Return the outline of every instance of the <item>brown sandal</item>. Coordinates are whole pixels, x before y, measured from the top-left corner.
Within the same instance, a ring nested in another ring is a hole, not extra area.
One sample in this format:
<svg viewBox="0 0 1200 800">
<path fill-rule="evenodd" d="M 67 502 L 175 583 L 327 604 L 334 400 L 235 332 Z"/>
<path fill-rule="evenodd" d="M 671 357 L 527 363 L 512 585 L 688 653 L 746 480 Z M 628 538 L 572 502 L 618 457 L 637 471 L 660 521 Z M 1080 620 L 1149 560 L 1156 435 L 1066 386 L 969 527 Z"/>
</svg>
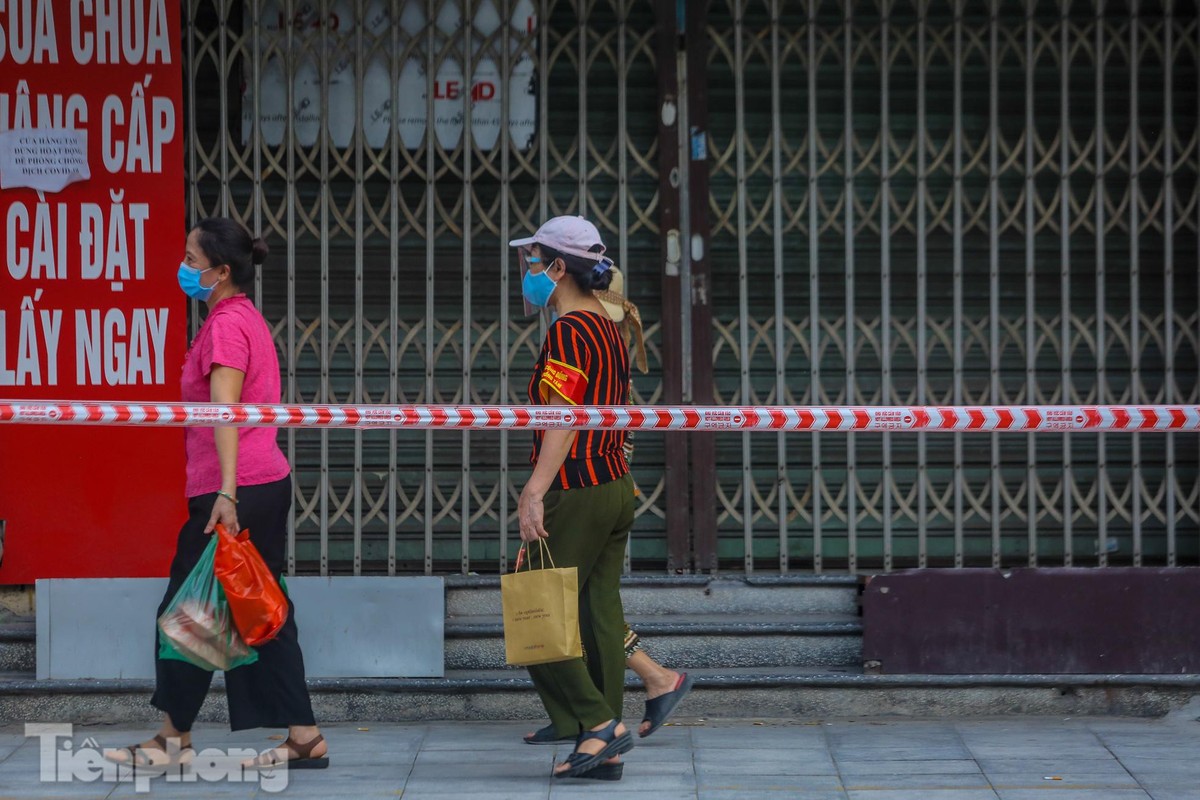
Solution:
<svg viewBox="0 0 1200 800">
<path fill-rule="evenodd" d="M 164 773 L 173 769 L 189 767 L 195 752 L 191 745 L 179 748 L 177 753 L 173 755 L 166 739 L 160 734 L 156 734 L 152 739 L 157 748 L 147 748 L 138 743 L 122 748 L 114 748 L 113 752 L 123 752 L 127 751 L 130 755 L 129 759 L 115 759 L 105 754 L 105 759 L 113 763 L 138 771 L 156 773 Z M 139 756 L 139 751 L 147 751 L 156 749 L 168 755 L 168 761 L 161 763 L 153 763 L 143 756 Z"/>
<path fill-rule="evenodd" d="M 295 758 L 280 759 L 277 753 L 277 747 L 261 752 L 251 765 L 243 765 L 243 770 L 260 770 L 273 769 L 281 766 L 287 769 L 325 769 L 330 765 L 328 756 L 313 757 L 311 753 L 320 742 L 324 741 L 323 735 L 318 734 L 315 738 L 303 744 L 298 743 L 288 737 L 281 746 L 287 748 L 296 754 Z M 269 760 L 264 762 L 264 758 Z"/>
</svg>

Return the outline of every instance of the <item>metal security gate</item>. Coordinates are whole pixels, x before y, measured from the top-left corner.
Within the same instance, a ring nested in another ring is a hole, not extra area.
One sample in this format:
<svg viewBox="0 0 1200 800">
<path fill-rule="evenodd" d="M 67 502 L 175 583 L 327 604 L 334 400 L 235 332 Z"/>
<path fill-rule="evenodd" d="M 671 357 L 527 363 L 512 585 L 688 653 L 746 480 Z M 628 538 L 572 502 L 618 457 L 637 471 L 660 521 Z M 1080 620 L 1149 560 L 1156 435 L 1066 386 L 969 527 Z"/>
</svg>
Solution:
<svg viewBox="0 0 1200 800">
<path fill-rule="evenodd" d="M 627 109 L 654 105 L 652 20 L 639 3 L 628 2 L 622 14 L 643 13 L 634 25 L 619 26 L 617 9 L 601 4 L 579 19 L 573 6 L 514 0 L 491 2 L 216 2 L 194 0 L 188 4 L 190 215 L 233 214 L 263 232 L 275 249 L 255 288 L 262 310 L 276 328 L 288 402 L 520 402 L 541 340 L 541 320 L 520 317 L 520 294 L 506 242 L 555 213 L 585 213 L 602 227 L 636 294 L 641 275 L 654 267 L 642 254 L 655 247 L 653 166 L 642 168 L 653 147 L 654 127 L 627 120 Z M 297 483 L 291 568 L 301 572 L 356 573 L 504 570 L 510 553 L 517 492 L 527 474 L 531 437 L 502 433 L 302 432 L 286 434 Z M 643 520 L 631 551 L 635 563 L 660 557 L 662 508 L 654 437 L 644 436 L 637 453 Z M 660 367 L 655 363 L 651 379 L 637 381 L 637 402 L 654 400 Z M 648 313 L 653 350 L 655 314 Z"/>
<path fill-rule="evenodd" d="M 708 6 L 712 45 L 708 82 L 710 115 L 712 181 L 714 362 L 718 402 L 817 404 L 1094 403 L 1197 399 L 1196 6 L 1190 3 L 968 2 L 783 3 L 730 0 Z M 1194 563 L 1197 556 L 1197 442 L 1191 438 L 917 435 L 725 438 L 718 446 L 721 556 L 743 555 L 745 568 L 834 565 L 852 570 L 934 565 Z"/>
<path fill-rule="evenodd" d="M 629 0 L 339 0 L 332 2 L 189 0 L 186 6 L 189 215 L 232 214 L 264 234 L 275 250 L 254 289 L 279 342 L 287 402 L 521 402 L 543 322 L 522 317 L 507 240 L 555 213 L 585 213 L 603 230 L 646 321 L 651 375 L 636 377 L 634 402 L 693 401 L 806 404 L 1198 402 L 1197 24 L 1195 3 L 721 1 L 654 4 Z M 634 474 L 643 492 L 630 552 L 631 569 L 874 570 L 916 565 L 1194 563 L 1200 558 L 1198 443 L 1190 436 L 716 435 L 679 463 L 662 435 L 637 434 Z M 528 434 L 289 430 L 285 445 L 298 481 L 291 569 L 326 574 L 504 570 L 513 549 L 515 500 L 528 471 Z M 676 97 L 676 152 L 665 152 L 663 98 Z M 669 485 L 664 470 L 685 465 L 704 481 Z M 708 227 L 705 250 L 693 254 L 690 234 Z"/>
</svg>

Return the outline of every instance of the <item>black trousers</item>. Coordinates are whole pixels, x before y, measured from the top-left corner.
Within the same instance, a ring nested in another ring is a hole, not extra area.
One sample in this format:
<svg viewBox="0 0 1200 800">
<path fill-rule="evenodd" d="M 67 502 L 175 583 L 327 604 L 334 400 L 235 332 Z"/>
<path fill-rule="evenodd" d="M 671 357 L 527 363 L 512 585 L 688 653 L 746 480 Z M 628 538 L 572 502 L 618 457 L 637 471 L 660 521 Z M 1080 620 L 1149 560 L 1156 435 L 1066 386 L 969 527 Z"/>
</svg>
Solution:
<svg viewBox="0 0 1200 800">
<path fill-rule="evenodd" d="M 305 680 L 303 657 L 299 646 L 294 606 L 289 598 L 289 616 L 276 638 L 258 648 L 258 661 L 224 673 L 231 731 L 260 727 L 282 728 L 291 725 L 315 725 L 315 721 Z M 284 571 L 288 517 L 292 500 L 291 476 L 269 484 L 238 487 L 238 524 L 250 530 L 250 537 L 274 575 Z M 158 635 L 155 631 L 156 688 L 150 703 L 170 716 L 173 726 L 182 732 L 190 731 L 211 685 L 212 673 L 184 661 L 158 658 Z M 161 615 L 203 553 L 211 538 L 203 533 L 218 495 L 214 493 L 188 498 L 189 517 L 179 533 L 176 551 L 171 567 L 169 585 L 155 619 Z"/>
</svg>

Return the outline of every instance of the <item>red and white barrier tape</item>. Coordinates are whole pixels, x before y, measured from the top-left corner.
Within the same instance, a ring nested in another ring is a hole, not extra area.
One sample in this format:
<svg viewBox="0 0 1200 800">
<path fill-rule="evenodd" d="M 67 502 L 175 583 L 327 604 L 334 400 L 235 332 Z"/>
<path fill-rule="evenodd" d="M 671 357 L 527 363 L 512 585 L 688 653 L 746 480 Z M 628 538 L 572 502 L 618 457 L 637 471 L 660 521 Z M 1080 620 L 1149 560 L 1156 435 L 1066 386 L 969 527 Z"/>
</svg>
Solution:
<svg viewBox="0 0 1200 800">
<path fill-rule="evenodd" d="M 0 400 L 0 424 L 43 424 L 190 426 L 223 425 L 277 427 L 505 430 L 510 429 L 609 429 L 667 431 L 931 431 L 954 432 L 1108 431 L 1136 432 L 1200 431 L 1200 406 L 970 406 L 840 407 L 550 406 L 349 405 L 246 405 L 49 402 Z"/>
</svg>

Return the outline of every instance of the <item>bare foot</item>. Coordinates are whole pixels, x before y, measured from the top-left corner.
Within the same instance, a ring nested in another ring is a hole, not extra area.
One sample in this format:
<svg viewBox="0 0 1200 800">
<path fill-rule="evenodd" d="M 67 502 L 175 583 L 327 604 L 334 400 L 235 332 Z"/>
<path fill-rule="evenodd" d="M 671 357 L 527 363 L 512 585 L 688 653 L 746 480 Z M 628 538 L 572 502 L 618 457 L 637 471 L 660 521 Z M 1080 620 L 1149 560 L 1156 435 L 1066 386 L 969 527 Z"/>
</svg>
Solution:
<svg viewBox="0 0 1200 800">
<path fill-rule="evenodd" d="M 651 700 L 675 690 L 678 686 L 681 676 L 679 672 L 664 668 L 655 672 L 650 678 L 645 681 L 645 686 L 647 694 L 647 700 Z M 639 736 L 645 736 L 651 725 L 650 721 L 643 721 L 639 727 Z"/>
<path fill-rule="evenodd" d="M 592 755 L 599 754 L 608 743 L 598 738 L 589 738 L 578 745 L 575 751 Z M 565 762 L 555 765 L 554 774 L 560 774 L 570 769 L 570 765 Z M 623 735 L 627 730 L 622 722 L 618 724 L 614 732 L 614 738 Z M 611 720 L 591 729 L 591 731 L 601 731 L 611 724 Z M 618 756 L 608 759 L 603 763 L 620 763 Z"/>
</svg>

